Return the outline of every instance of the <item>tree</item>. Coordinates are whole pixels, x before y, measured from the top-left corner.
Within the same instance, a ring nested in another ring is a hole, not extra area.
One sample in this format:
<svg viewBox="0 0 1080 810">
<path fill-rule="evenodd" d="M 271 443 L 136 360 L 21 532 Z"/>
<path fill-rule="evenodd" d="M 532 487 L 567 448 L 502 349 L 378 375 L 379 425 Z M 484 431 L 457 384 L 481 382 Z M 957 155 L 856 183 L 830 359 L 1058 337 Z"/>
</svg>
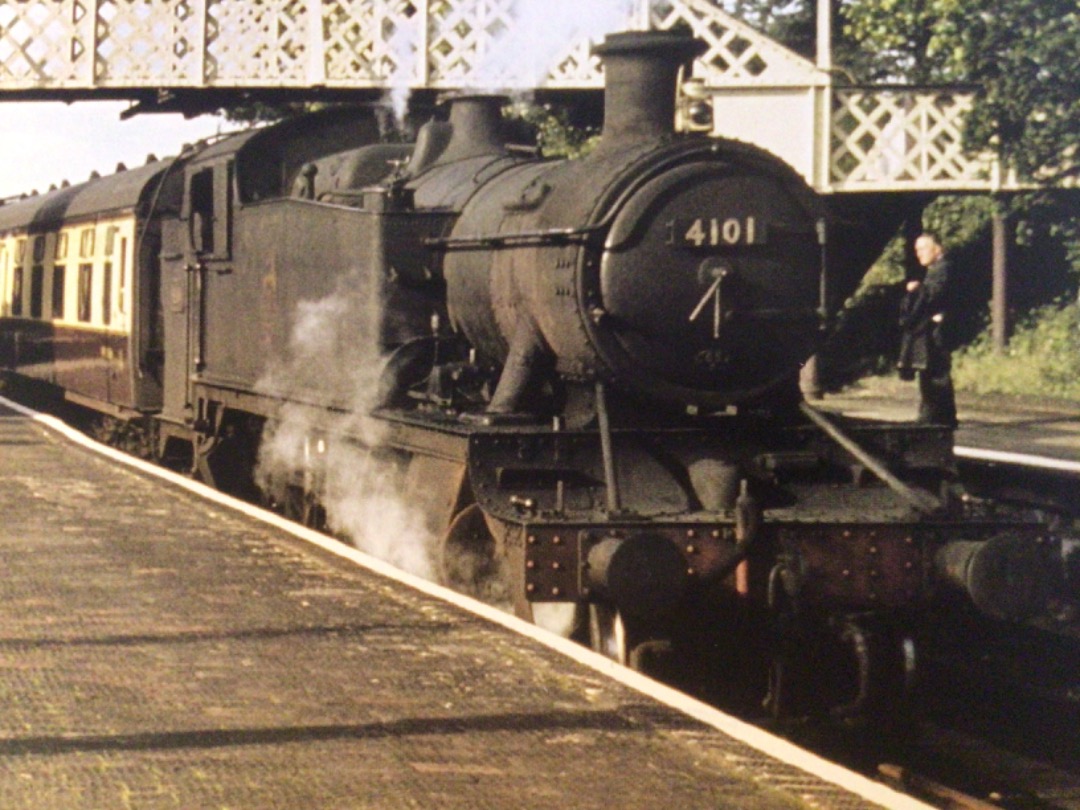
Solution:
<svg viewBox="0 0 1080 810">
<path fill-rule="evenodd" d="M 847 50 L 848 69 L 864 82 L 900 82 L 912 84 L 947 83 L 963 80 L 963 68 L 957 59 L 959 35 L 972 6 L 993 0 L 839 0 L 837 11 L 841 26 L 841 41 Z"/>
<path fill-rule="evenodd" d="M 979 9 L 959 33 L 958 49 L 966 78 L 978 84 L 982 92 L 975 108 L 968 117 L 965 135 L 967 146 L 974 149 L 991 146 L 1005 162 L 1023 175 L 1053 182 L 1080 176 L 1080 65 L 1075 56 L 1080 37 L 1080 13 L 1075 0 L 978 0 Z"/>
</svg>

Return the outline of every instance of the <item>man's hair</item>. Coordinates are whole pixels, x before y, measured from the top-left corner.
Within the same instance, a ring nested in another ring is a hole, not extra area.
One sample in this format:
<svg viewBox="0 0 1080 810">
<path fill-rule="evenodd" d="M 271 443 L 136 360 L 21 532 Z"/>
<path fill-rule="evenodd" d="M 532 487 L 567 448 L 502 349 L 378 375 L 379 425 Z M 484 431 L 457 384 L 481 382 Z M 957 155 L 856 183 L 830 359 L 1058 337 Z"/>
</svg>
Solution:
<svg viewBox="0 0 1080 810">
<path fill-rule="evenodd" d="M 923 230 L 917 235 L 916 240 L 925 238 L 930 240 L 935 244 L 939 246 L 944 246 L 939 236 L 935 231 L 927 230 Z"/>
</svg>

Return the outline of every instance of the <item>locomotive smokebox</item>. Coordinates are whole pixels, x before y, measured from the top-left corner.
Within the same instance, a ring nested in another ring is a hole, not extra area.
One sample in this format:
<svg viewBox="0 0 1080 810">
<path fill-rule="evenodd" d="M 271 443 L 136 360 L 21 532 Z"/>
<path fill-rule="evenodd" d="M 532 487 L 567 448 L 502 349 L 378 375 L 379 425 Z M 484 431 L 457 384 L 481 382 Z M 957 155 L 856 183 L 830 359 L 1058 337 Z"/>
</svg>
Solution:
<svg viewBox="0 0 1080 810">
<path fill-rule="evenodd" d="M 707 43 L 687 35 L 670 32 L 635 32 L 608 35 L 602 44 L 594 47 L 593 53 L 602 59 L 605 76 L 604 123 L 599 148 L 603 149 L 618 145 L 628 140 L 658 138 L 673 133 L 676 101 L 676 83 L 680 67 L 707 50 Z"/>
<path fill-rule="evenodd" d="M 626 538 L 607 537 L 589 550 L 588 557 L 588 580 L 591 587 L 611 601 L 623 612 L 630 615 L 647 616 L 668 613 L 677 606 L 687 587 L 688 576 L 686 563 L 679 551 L 669 542 L 663 538 L 646 534 L 641 534 Z"/>
</svg>

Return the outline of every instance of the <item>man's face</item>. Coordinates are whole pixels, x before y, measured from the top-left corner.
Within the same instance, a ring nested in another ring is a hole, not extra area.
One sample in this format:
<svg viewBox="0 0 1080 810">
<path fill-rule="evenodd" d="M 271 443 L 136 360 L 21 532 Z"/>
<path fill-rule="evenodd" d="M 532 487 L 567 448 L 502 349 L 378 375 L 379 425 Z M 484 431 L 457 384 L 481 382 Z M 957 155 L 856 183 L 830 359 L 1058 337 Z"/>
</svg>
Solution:
<svg viewBox="0 0 1080 810">
<path fill-rule="evenodd" d="M 919 237 L 916 241 L 914 247 L 915 254 L 917 259 L 922 266 L 928 266 L 941 256 L 942 250 L 941 246 L 934 240 L 928 237 Z"/>
</svg>

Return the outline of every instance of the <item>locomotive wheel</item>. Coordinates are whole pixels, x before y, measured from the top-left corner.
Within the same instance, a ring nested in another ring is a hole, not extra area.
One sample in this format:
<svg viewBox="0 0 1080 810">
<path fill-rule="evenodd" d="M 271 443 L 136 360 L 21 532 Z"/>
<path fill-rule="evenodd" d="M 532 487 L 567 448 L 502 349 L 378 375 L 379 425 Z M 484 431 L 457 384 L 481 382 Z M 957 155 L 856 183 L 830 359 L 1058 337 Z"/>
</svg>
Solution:
<svg viewBox="0 0 1080 810">
<path fill-rule="evenodd" d="M 510 586 L 505 575 L 504 562 L 497 558 L 495 541 L 488 529 L 483 511 L 474 503 L 464 509 L 453 519 L 440 545 L 438 562 L 440 583 L 493 605 L 502 606 L 508 605 L 510 600 Z"/>
</svg>

